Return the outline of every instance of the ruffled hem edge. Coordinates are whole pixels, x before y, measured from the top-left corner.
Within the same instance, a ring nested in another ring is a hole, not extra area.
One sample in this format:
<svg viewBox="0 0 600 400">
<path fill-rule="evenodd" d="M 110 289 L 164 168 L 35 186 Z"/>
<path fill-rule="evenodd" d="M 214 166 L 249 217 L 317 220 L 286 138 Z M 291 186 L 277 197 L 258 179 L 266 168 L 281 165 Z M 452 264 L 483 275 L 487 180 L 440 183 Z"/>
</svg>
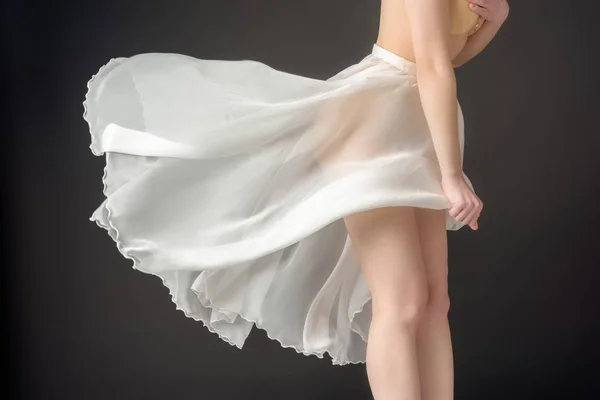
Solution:
<svg viewBox="0 0 600 400">
<path fill-rule="evenodd" d="M 125 249 L 124 244 L 119 238 L 120 234 L 118 229 L 114 225 L 111 220 L 111 210 L 106 201 L 103 206 L 106 211 L 106 225 L 96 218 L 90 216 L 89 220 L 96 223 L 100 227 L 106 230 L 108 235 L 112 238 L 115 243 L 118 250 L 123 257 L 133 262 L 132 268 L 141 272 L 155 276 L 159 278 L 164 287 L 168 288 L 171 300 L 177 310 L 181 311 L 186 317 L 202 323 L 210 332 L 215 334 L 221 339 L 230 345 L 240 349 L 244 347 L 238 345 L 230 338 L 217 329 L 214 328 L 204 320 L 189 313 L 179 305 L 171 288 L 167 283 L 165 278 L 159 274 L 139 268 L 141 261 L 130 255 Z M 208 300 L 208 307 L 218 312 L 233 313 L 265 332 L 267 337 L 271 340 L 277 341 L 281 347 L 294 349 L 297 353 L 309 356 L 313 355 L 323 360 L 325 352 L 330 355 L 333 365 L 341 366 L 351 364 L 365 364 L 364 360 L 356 361 L 347 360 L 343 361 L 337 360 L 328 350 L 320 351 L 321 352 L 301 350 L 295 346 L 286 344 L 276 337 L 273 337 L 266 328 L 256 321 L 243 315 L 239 311 L 231 310 L 216 306 L 209 297 Z M 351 324 L 356 315 L 362 312 L 369 299 L 363 303 L 359 309 L 352 313 Z M 106 187 L 105 179 L 107 175 L 107 167 L 105 166 L 102 180 L 105 187 Z M 354 331 L 360 336 L 362 340 L 367 342 L 361 333 Z"/>
<path fill-rule="evenodd" d="M 99 150 L 97 138 L 94 135 L 93 123 L 90 119 L 90 114 L 88 104 L 90 99 L 89 97 L 96 79 L 100 75 L 109 67 L 117 61 L 123 58 L 119 57 L 113 57 L 106 63 L 100 67 L 96 73 L 87 81 L 86 88 L 87 88 L 85 98 L 83 102 L 83 118 L 88 125 L 90 137 L 90 143 L 89 148 L 92 153 L 97 156 L 103 155 L 105 153 L 103 151 Z"/>
</svg>

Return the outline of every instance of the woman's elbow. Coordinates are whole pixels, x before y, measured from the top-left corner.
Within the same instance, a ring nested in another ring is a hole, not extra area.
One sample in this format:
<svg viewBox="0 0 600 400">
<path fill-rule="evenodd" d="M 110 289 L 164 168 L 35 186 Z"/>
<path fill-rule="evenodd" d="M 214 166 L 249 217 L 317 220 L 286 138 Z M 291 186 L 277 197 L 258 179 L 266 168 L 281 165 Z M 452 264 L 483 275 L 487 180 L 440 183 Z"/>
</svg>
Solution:
<svg viewBox="0 0 600 400">
<path fill-rule="evenodd" d="M 458 57 L 453 60 L 452 61 L 452 67 L 455 69 L 463 65 L 464 64 Z"/>
<path fill-rule="evenodd" d="M 459 54 L 452 60 L 452 64 L 453 68 L 457 68 L 465 64 L 468 60 L 469 59 L 461 54 Z"/>
</svg>

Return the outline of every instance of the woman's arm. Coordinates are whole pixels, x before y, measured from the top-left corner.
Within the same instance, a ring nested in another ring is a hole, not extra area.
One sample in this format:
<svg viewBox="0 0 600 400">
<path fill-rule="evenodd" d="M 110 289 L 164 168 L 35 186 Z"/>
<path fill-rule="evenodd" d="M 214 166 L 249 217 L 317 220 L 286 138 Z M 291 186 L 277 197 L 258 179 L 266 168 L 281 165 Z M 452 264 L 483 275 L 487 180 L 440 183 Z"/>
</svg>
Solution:
<svg viewBox="0 0 600 400">
<path fill-rule="evenodd" d="M 457 116 L 458 114 L 456 80 L 449 50 L 450 12 L 450 2 L 446 0 L 404 0 L 411 33 L 416 64 L 419 92 L 421 101 L 443 177 L 451 177 L 462 176 L 462 167 L 459 144 Z"/>
<path fill-rule="evenodd" d="M 465 46 L 459 54 L 452 61 L 453 66 L 456 68 L 464 64 L 482 51 L 489 44 L 505 21 L 508 16 L 509 8 L 508 3 L 504 0 L 465 0 L 470 2 L 470 6 L 472 10 L 486 19 L 485 23 L 476 33 L 469 37 Z"/>
</svg>

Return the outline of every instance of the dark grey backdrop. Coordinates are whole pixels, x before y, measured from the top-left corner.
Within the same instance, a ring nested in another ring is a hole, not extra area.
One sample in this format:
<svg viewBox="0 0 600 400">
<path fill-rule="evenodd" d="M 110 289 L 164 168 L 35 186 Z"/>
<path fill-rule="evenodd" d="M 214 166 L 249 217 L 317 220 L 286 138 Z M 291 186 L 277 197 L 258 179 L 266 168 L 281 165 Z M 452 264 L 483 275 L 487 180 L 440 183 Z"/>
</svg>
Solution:
<svg viewBox="0 0 600 400">
<path fill-rule="evenodd" d="M 253 331 L 243 351 L 236 350 L 175 309 L 158 279 L 132 270 L 130 261 L 121 257 L 108 234 L 87 219 L 101 201 L 102 158 L 92 156 L 82 106 L 87 81 L 109 58 L 145 52 L 175 52 L 211 59 L 255 59 L 285 71 L 324 79 L 366 56 L 377 36 L 378 0 L 226 0 L 200 1 L 81 0 L 77 1 L 23 1 L 2 4 L 2 75 L 3 91 L 2 156 L 3 306 L 3 362 L 8 363 L 10 399 L 308 399 L 370 399 L 363 365 L 331 366 L 328 360 L 300 355 L 269 340 L 262 331 Z M 475 61 L 457 70 L 460 100 L 466 119 L 466 170 L 485 206 L 478 233 L 465 228 L 450 234 L 450 267 L 451 321 L 455 353 L 456 399 L 598 399 L 600 394 L 591 392 L 598 378 L 600 319 L 599 313 L 600 132 L 598 128 L 598 82 L 593 14 L 579 3 L 551 0 L 512 0 L 511 16 L 495 41 Z"/>
</svg>

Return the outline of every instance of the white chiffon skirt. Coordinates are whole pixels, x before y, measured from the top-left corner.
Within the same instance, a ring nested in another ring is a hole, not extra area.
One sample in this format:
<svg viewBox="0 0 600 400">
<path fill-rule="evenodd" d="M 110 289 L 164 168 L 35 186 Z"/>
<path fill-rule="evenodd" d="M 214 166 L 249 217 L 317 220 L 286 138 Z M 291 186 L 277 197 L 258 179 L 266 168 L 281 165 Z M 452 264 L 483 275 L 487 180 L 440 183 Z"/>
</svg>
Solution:
<svg viewBox="0 0 600 400">
<path fill-rule="evenodd" d="M 322 357 L 326 351 L 336 365 L 364 362 L 371 315 L 371 296 L 342 218 L 348 214 L 380 207 L 409 206 L 446 210 L 450 207 L 441 187 L 439 166 L 419 97 L 415 64 L 374 44 L 372 53 L 329 79 L 319 80 L 283 72 L 256 61 L 202 60 L 179 54 L 152 53 L 112 59 L 89 81 L 83 114 L 90 127 L 92 154 L 106 156 L 103 180 L 105 198 L 90 219 L 109 232 L 123 256 L 133 261 L 134 268 L 161 278 L 177 308 L 229 343 L 241 349 L 254 324 L 272 338 L 302 354 Z M 457 118 L 462 158 L 464 146 L 464 122 L 459 105 Z M 447 230 L 457 230 L 463 226 L 446 212 Z"/>
</svg>

